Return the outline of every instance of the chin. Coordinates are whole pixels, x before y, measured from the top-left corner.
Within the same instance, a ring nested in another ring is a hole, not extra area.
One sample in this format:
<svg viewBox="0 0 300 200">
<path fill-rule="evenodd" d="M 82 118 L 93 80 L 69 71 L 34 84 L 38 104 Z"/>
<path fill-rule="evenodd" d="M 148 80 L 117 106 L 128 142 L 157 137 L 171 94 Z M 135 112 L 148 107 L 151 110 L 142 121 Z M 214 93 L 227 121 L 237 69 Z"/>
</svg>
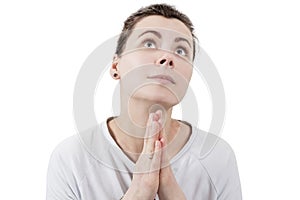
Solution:
<svg viewBox="0 0 300 200">
<path fill-rule="evenodd" d="M 134 98 L 144 100 L 146 101 L 153 102 L 153 104 L 160 104 L 166 108 L 169 108 L 174 106 L 178 104 L 181 100 L 175 95 L 177 94 L 172 93 L 169 89 L 165 88 L 160 88 L 158 89 L 154 87 L 146 87 L 142 89 L 141 89 L 135 93 Z"/>
</svg>

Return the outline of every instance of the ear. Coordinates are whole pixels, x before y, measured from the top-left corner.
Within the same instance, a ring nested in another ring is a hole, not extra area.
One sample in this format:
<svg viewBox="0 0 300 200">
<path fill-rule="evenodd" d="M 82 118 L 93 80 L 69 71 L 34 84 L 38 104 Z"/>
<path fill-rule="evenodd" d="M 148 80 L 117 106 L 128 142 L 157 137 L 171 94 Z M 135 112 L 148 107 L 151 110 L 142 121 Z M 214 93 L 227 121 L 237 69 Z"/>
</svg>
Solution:
<svg viewBox="0 0 300 200">
<path fill-rule="evenodd" d="M 113 79 L 120 79 L 119 71 L 118 66 L 119 62 L 119 58 L 117 54 L 115 54 L 113 58 L 112 64 L 110 69 L 110 73 Z M 117 75 L 117 76 L 115 75 L 116 73 Z"/>
</svg>

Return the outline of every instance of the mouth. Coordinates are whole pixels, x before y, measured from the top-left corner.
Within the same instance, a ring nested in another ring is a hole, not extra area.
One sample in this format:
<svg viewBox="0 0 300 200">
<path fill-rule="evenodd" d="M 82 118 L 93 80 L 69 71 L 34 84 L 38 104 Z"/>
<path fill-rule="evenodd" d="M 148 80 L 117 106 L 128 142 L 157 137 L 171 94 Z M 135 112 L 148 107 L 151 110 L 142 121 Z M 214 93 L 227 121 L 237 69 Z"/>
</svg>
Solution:
<svg viewBox="0 0 300 200">
<path fill-rule="evenodd" d="M 153 79 L 156 80 L 161 83 L 166 84 L 170 83 L 175 84 L 175 82 L 173 78 L 171 76 L 167 75 L 153 75 L 155 76 L 150 76 L 146 77 L 149 79 Z"/>
</svg>

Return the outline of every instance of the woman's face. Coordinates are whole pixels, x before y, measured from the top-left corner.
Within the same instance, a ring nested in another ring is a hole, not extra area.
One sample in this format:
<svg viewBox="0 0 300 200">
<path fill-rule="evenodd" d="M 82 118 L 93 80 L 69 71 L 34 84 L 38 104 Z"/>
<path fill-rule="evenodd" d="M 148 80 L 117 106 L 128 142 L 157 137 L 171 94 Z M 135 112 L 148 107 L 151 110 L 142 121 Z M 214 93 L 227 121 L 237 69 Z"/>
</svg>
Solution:
<svg viewBox="0 0 300 200">
<path fill-rule="evenodd" d="M 130 35 L 127 41 L 124 52 L 115 61 L 113 67 L 117 68 L 120 79 L 121 95 L 126 95 L 131 98 L 136 98 L 141 100 L 148 101 L 168 107 L 174 106 L 180 102 L 185 94 L 193 71 L 192 59 L 193 55 L 193 40 L 192 35 L 188 28 L 180 21 L 176 19 L 168 19 L 161 16 L 149 16 L 144 18 L 136 24 L 134 29 Z"/>
</svg>

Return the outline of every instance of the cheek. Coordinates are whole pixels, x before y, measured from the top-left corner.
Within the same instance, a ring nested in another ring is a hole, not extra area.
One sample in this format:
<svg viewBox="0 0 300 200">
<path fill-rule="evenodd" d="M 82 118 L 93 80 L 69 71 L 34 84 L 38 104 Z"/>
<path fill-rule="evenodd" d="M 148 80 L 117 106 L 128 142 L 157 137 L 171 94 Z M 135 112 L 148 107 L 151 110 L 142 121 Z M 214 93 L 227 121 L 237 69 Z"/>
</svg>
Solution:
<svg viewBox="0 0 300 200">
<path fill-rule="evenodd" d="M 189 72 L 188 76 L 189 80 L 190 83 L 190 81 L 193 73 L 193 69 L 192 68 Z"/>
<path fill-rule="evenodd" d="M 125 54 L 127 55 L 122 56 L 119 63 L 119 69 L 121 74 L 124 74 L 136 68 L 149 64 L 153 64 L 154 62 L 154 58 L 151 54 L 141 51 L 136 51 L 136 52 Z"/>
<path fill-rule="evenodd" d="M 184 63 L 181 63 L 177 69 L 176 67 L 176 73 L 180 74 L 184 80 L 185 79 L 188 83 L 189 82 L 192 76 L 193 70 L 193 65 Z"/>
</svg>

